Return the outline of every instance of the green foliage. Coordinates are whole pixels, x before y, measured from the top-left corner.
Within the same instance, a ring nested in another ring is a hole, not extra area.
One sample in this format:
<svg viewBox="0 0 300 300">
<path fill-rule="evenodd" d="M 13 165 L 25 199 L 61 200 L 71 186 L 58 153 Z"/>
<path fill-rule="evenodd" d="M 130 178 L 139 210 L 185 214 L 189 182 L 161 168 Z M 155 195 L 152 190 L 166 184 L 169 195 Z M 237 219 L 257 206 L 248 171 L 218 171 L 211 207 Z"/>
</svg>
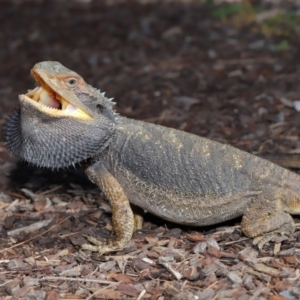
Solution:
<svg viewBox="0 0 300 300">
<path fill-rule="evenodd" d="M 213 0 L 206 0 L 205 2 L 205 6 L 208 8 L 211 8 L 215 5 L 214 4 Z"/>
<path fill-rule="evenodd" d="M 300 30 L 300 12 L 282 11 L 278 10 L 278 12 L 275 16 L 271 16 L 261 21 L 257 21 L 256 17 L 259 13 L 263 12 L 262 8 L 258 6 L 254 6 L 250 0 L 245 0 L 239 4 L 225 4 L 214 6 L 212 0 L 206 0 L 206 6 L 211 12 L 212 17 L 232 26 L 239 28 L 246 26 L 251 26 L 252 30 L 262 34 L 266 37 L 279 37 L 283 39 L 277 45 L 278 50 L 284 50 L 289 47 L 289 40 L 297 35 L 299 36 Z"/>
<path fill-rule="evenodd" d="M 291 12 L 280 12 L 274 17 L 268 19 L 263 22 L 261 26 L 261 30 L 264 35 L 268 37 L 271 36 L 277 36 L 289 38 L 300 32 L 300 15 L 299 13 Z"/>
<path fill-rule="evenodd" d="M 289 41 L 285 39 L 283 40 L 281 40 L 276 46 L 276 50 L 281 51 L 282 51 L 286 50 L 289 46 Z"/>
<path fill-rule="evenodd" d="M 213 17 L 224 21 L 229 19 L 233 21 L 238 24 L 239 23 L 244 24 L 245 22 L 248 23 L 253 20 L 254 17 L 256 13 L 256 8 L 252 6 L 251 2 L 249 0 L 245 0 L 241 3 L 237 4 L 223 4 L 216 7 L 210 7 L 211 9 L 211 14 Z"/>
<path fill-rule="evenodd" d="M 239 4 L 228 4 L 226 5 L 222 5 L 216 8 L 212 11 L 212 16 L 219 19 L 223 19 L 233 15 L 236 14 L 240 13 L 243 9 L 243 5 Z"/>
</svg>

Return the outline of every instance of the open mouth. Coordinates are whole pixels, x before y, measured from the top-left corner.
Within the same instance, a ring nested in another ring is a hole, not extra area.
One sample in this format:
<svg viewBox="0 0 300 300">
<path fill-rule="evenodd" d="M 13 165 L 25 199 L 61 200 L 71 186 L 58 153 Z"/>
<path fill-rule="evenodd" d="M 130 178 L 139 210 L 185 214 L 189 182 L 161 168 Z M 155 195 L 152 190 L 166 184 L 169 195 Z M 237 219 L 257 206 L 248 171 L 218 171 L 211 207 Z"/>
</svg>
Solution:
<svg viewBox="0 0 300 300">
<path fill-rule="evenodd" d="M 81 119 L 91 119 L 91 117 L 86 113 L 69 102 L 54 91 L 48 86 L 39 84 L 35 89 L 29 91 L 24 95 L 20 95 L 20 99 L 28 102 L 44 113 L 49 114 L 53 116 L 60 117 L 73 117 Z"/>
<path fill-rule="evenodd" d="M 37 102 L 42 105 L 47 106 L 47 107 L 59 110 L 64 110 L 68 108 L 71 108 L 71 110 L 77 109 L 74 106 L 70 104 L 55 93 L 51 91 L 49 92 L 44 88 L 40 86 L 39 86 L 34 89 L 29 91 L 25 96 L 26 96 Z"/>
</svg>

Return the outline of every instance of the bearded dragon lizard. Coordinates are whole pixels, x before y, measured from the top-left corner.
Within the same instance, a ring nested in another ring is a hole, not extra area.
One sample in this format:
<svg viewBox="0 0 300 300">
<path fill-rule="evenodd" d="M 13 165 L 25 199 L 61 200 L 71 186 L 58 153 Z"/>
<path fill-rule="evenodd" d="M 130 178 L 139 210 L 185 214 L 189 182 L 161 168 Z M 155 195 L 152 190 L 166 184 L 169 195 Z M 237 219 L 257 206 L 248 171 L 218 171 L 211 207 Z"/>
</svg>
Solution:
<svg viewBox="0 0 300 300">
<path fill-rule="evenodd" d="M 83 244 L 82 249 L 104 253 L 123 249 L 132 237 L 135 227 L 135 220 L 130 203 L 166 220 L 190 226 L 202 226 L 216 224 L 242 215 L 241 228 L 246 237 L 254 238 L 254 243 L 260 249 L 277 234 L 293 234 L 295 227 L 291 214 L 300 214 L 300 177 L 292 172 L 268 161 L 230 146 L 178 130 L 131 119 L 118 115 L 113 108 L 113 102 L 98 90 L 87 84 L 82 77 L 57 62 L 46 61 L 35 64 L 31 72 L 37 84 L 36 88 L 25 94 L 19 96 L 19 108 L 11 117 L 7 125 L 6 138 L 8 148 L 17 156 L 35 165 L 54 169 L 67 167 L 77 164 L 83 165 L 88 178 L 104 192 L 112 207 L 112 221 L 114 234 L 112 238 L 99 240 L 93 237 L 88 237 L 90 244 Z"/>
</svg>

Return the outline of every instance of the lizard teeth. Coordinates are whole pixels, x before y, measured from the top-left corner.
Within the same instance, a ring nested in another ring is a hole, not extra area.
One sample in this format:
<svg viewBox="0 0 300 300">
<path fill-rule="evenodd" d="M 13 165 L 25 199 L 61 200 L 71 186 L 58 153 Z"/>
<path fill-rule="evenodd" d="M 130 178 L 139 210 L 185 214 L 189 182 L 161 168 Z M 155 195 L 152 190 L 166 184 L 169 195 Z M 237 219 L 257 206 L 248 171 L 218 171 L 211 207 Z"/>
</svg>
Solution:
<svg viewBox="0 0 300 300">
<path fill-rule="evenodd" d="M 42 89 L 41 87 L 37 87 L 33 89 L 28 91 L 28 93 L 26 95 L 32 99 L 36 101 L 38 101 L 40 93 L 41 93 Z"/>
</svg>

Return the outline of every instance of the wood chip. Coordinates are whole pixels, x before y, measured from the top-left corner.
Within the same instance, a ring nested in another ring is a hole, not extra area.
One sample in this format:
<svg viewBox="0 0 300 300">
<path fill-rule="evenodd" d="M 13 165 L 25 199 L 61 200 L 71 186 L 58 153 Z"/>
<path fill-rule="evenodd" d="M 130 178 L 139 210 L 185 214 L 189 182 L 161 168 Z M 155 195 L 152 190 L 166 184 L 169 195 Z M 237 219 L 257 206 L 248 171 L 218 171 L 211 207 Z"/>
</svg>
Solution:
<svg viewBox="0 0 300 300">
<path fill-rule="evenodd" d="M 47 226 L 48 225 L 52 222 L 52 219 L 50 219 L 48 220 L 41 221 L 31 224 L 31 225 L 16 229 L 9 231 L 6 233 L 10 236 L 17 236 L 20 234 L 29 234 L 39 230 L 40 229 Z"/>
<path fill-rule="evenodd" d="M 253 268 L 257 271 L 262 272 L 271 276 L 274 276 L 275 277 L 279 275 L 280 271 L 277 269 L 271 267 L 265 266 L 267 265 L 260 263 L 258 263 L 253 266 Z"/>
<path fill-rule="evenodd" d="M 160 264 L 166 268 L 171 274 L 173 274 L 176 279 L 179 280 L 184 276 L 176 270 L 172 265 L 171 263 L 165 261 L 170 261 L 169 257 L 168 259 L 160 257 L 159 256 L 158 263 Z"/>
</svg>

